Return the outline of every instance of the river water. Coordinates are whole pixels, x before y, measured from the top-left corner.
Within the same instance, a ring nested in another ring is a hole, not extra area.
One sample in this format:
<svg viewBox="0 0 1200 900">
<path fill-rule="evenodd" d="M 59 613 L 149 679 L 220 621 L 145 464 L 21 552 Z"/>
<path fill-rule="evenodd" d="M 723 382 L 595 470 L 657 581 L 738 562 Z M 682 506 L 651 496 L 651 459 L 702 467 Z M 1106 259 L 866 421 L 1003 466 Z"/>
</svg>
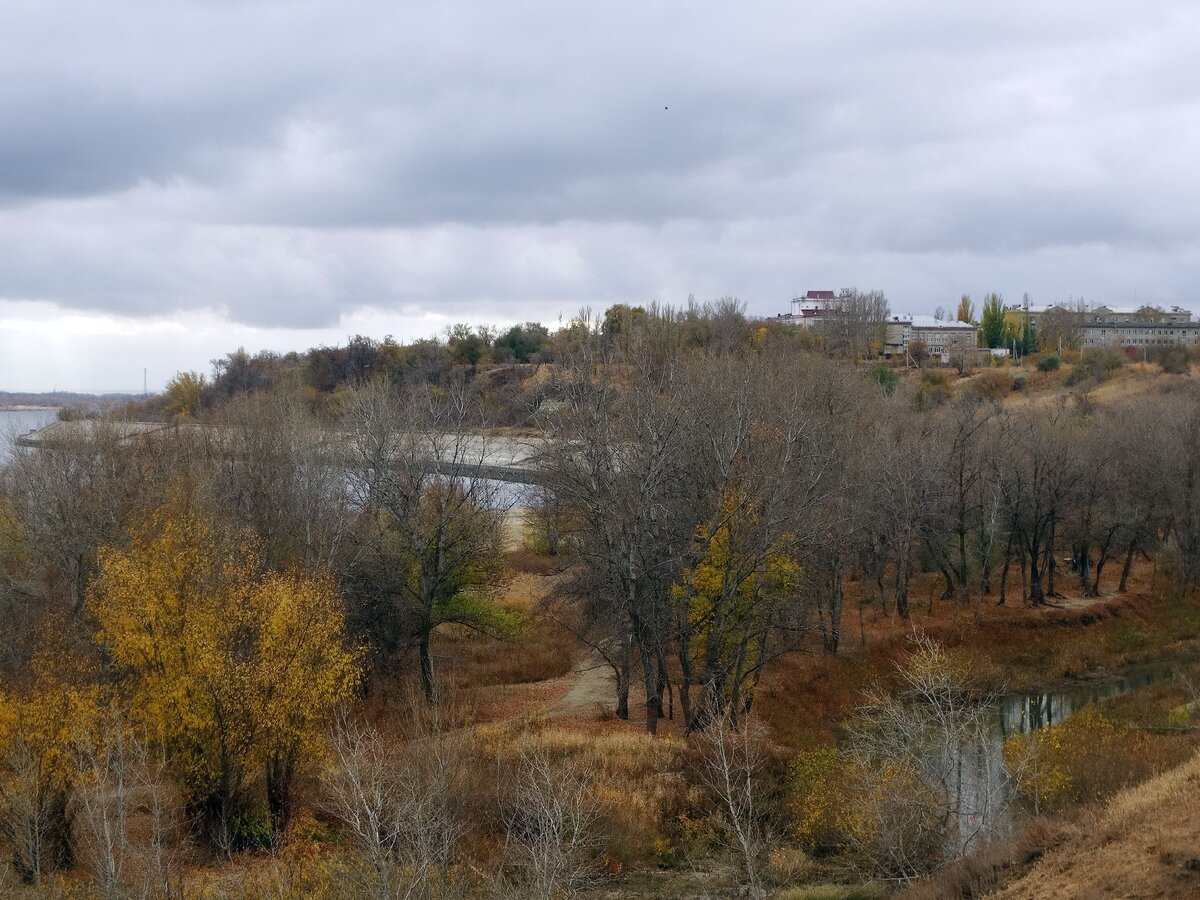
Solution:
<svg viewBox="0 0 1200 900">
<path fill-rule="evenodd" d="M 0 464 L 6 462 L 11 455 L 15 438 L 20 435 L 40 428 L 56 420 L 57 410 L 0 410 Z"/>
<path fill-rule="evenodd" d="M 1103 679 L 1036 693 L 1015 693 L 999 696 L 992 708 L 992 722 L 983 738 L 963 747 L 946 763 L 931 758 L 928 763 L 935 769 L 945 773 L 959 825 L 959 855 L 973 852 L 990 840 L 1010 833 L 1014 820 L 1013 796 L 1015 785 L 1003 766 L 1005 741 L 1013 735 L 1032 732 L 1060 724 L 1076 712 L 1105 699 L 1173 678 L 1176 667 L 1166 663 L 1130 667 Z"/>
</svg>

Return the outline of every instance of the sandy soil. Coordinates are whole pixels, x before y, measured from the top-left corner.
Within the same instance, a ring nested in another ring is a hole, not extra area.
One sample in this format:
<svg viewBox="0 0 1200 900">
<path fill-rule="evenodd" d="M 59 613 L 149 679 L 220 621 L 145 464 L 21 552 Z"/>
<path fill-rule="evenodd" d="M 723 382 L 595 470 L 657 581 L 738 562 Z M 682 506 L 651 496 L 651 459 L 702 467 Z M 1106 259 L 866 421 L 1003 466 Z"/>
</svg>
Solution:
<svg viewBox="0 0 1200 900">
<path fill-rule="evenodd" d="M 615 690 L 614 684 L 615 678 L 613 671 L 599 655 L 593 653 L 585 656 L 574 667 L 572 674 L 573 681 L 568 691 L 549 713 L 550 718 L 560 718 L 585 709 L 593 709 L 599 706 L 612 706 Z"/>
</svg>

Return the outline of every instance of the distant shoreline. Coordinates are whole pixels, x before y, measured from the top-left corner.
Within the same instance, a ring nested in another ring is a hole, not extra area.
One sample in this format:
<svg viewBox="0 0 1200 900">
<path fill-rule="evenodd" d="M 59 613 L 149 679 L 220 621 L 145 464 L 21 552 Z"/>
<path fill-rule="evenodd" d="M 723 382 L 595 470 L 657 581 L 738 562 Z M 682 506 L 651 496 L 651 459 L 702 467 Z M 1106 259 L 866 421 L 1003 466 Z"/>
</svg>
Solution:
<svg viewBox="0 0 1200 900">
<path fill-rule="evenodd" d="M 0 412 L 57 412 L 62 407 L 17 404 L 13 405 L 0 406 Z"/>
</svg>

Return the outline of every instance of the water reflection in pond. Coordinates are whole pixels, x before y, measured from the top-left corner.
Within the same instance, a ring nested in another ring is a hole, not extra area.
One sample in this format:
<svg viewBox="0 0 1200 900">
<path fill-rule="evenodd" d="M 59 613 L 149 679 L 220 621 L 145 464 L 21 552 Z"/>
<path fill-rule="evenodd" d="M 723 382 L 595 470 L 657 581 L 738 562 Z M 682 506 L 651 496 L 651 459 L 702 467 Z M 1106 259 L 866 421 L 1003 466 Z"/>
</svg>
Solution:
<svg viewBox="0 0 1200 900">
<path fill-rule="evenodd" d="M 973 852 L 989 840 L 1010 832 L 1013 822 L 1011 802 L 1014 786 L 1003 765 L 1005 740 L 1016 734 L 1029 733 L 1060 724 L 1076 712 L 1105 699 L 1172 678 L 1176 667 L 1168 663 L 1130 668 L 1116 676 L 1099 681 L 1066 686 L 1054 691 L 1002 695 L 996 702 L 993 723 L 983 740 L 960 751 L 953 769 L 951 789 L 959 819 L 959 854 Z"/>
<path fill-rule="evenodd" d="M 1001 741 L 1014 734 L 1027 733 L 1062 723 L 1069 716 L 1085 707 L 1105 699 L 1172 678 L 1173 667 L 1166 665 L 1137 667 L 1111 679 L 1066 687 L 1053 692 L 1004 695 L 998 702 L 998 717 Z"/>
</svg>

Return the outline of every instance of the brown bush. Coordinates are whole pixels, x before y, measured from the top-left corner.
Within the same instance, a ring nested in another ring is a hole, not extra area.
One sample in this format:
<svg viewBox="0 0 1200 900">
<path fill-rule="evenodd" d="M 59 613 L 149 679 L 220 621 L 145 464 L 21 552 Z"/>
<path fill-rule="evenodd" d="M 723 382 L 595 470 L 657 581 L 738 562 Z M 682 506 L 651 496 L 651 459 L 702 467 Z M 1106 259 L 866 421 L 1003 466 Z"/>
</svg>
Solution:
<svg viewBox="0 0 1200 900">
<path fill-rule="evenodd" d="M 958 900 L 981 897 L 991 893 L 1022 874 L 1047 852 L 1061 844 L 1071 833 L 1071 829 L 1061 823 L 1043 819 L 1035 819 L 1027 824 L 1016 837 L 1009 840 L 995 842 L 956 862 L 931 877 L 909 887 L 896 895 L 898 900 Z"/>
<path fill-rule="evenodd" d="M 982 372 L 971 380 L 970 388 L 973 393 L 986 400 L 1000 400 L 1013 391 L 1014 387 L 1014 379 L 1010 373 L 1001 369 L 990 369 Z"/>
</svg>

